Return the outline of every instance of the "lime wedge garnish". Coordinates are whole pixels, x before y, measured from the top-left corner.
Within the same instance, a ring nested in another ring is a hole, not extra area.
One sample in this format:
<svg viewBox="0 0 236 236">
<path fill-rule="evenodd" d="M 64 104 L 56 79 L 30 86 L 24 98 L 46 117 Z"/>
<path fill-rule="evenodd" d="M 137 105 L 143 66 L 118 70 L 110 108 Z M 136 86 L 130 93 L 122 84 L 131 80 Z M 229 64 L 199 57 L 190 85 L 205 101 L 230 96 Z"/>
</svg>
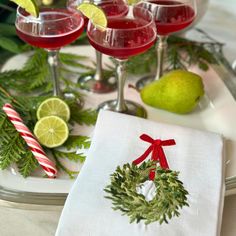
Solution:
<svg viewBox="0 0 236 236">
<path fill-rule="evenodd" d="M 143 0 L 126 0 L 127 4 L 129 5 L 133 5 L 138 3 L 142 1 Z"/>
<path fill-rule="evenodd" d="M 15 3 L 22 8 L 31 15 L 35 17 L 38 17 L 39 15 L 39 9 L 37 3 L 36 4 L 35 0 L 10 0 Z"/>
<path fill-rule="evenodd" d="M 49 148 L 52 148 L 60 146 L 67 140 L 69 134 L 69 130 L 67 125 L 65 121 L 59 117 L 55 116 L 48 116 L 39 120 L 36 124 L 34 128 L 34 133 L 39 142 L 43 145 Z"/>
<path fill-rule="evenodd" d="M 70 109 L 66 102 L 58 98 L 54 97 L 47 99 L 41 103 L 37 110 L 37 118 L 38 120 L 44 117 L 54 115 L 52 116 L 57 116 L 61 118 L 65 121 L 69 121 L 70 117 Z"/>
<path fill-rule="evenodd" d="M 89 19 L 90 19 L 93 24 L 97 27 L 101 29 L 103 29 L 107 27 L 107 20 L 106 16 L 104 12 L 100 7 L 95 5 L 91 3 L 81 3 L 77 8 L 81 13 Z"/>
</svg>

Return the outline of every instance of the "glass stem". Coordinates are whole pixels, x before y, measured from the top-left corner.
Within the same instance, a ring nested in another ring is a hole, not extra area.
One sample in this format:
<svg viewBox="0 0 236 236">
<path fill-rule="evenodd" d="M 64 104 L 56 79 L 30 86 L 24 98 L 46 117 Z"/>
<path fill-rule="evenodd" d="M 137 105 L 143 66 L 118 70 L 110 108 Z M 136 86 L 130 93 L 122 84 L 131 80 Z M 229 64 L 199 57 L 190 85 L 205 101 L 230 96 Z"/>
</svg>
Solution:
<svg viewBox="0 0 236 236">
<path fill-rule="evenodd" d="M 159 36 L 158 42 L 157 45 L 157 70 L 155 80 L 161 79 L 160 78 L 163 74 L 164 61 L 164 57 L 165 51 L 167 47 L 167 40 L 168 36 Z"/>
<path fill-rule="evenodd" d="M 52 83 L 53 83 L 53 96 L 61 96 L 61 93 L 58 78 L 59 80 L 58 72 L 58 68 L 59 60 L 58 58 L 59 50 L 48 50 L 48 62 L 50 67 Z"/>
<path fill-rule="evenodd" d="M 102 71 L 102 53 L 100 53 L 100 52 L 96 50 L 96 71 L 94 77 L 95 80 L 98 81 L 102 81 L 102 76 L 103 78 Z"/>
<path fill-rule="evenodd" d="M 115 110 L 118 112 L 123 112 L 127 110 L 127 107 L 125 103 L 124 96 L 124 88 L 126 77 L 126 63 L 127 59 L 115 59 L 117 62 L 117 71 L 118 87 L 117 102 L 116 100 Z"/>
</svg>

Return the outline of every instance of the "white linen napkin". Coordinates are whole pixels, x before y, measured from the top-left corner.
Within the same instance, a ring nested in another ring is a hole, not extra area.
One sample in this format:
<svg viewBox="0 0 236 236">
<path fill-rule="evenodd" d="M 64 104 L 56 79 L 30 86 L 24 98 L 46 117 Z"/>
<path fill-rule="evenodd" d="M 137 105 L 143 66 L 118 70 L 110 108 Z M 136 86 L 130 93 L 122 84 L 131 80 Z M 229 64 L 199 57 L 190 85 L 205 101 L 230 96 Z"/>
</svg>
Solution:
<svg viewBox="0 0 236 236">
<path fill-rule="evenodd" d="M 201 131 L 183 127 L 158 123 L 122 114 L 102 110 L 99 114 L 90 149 L 85 163 L 67 198 L 56 232 L 56 236 L 132 236 L 152 236 L 156 235 L 167 236 L 214 236 L 220 234 L 220 229 L 224 195 L 224 178 L 223 141 L 220 135 L 214 133 Z M 128 217 L 124 215 L 119 211 L 114 211 L 110 200 L 103 197 L 107 195 L 103 190 L 110 182 L 110 176 L 115 170 L 118 165 L 122 166 L 126 163 L 130 163 L 142 154 L 148 148 L 149 143 L 143 141 L 138 137 L 143 133 L 147 134 L 154 139 L 175 139 L 177 145 L 164 147 L 164 151 L 168 161 L 170 169 L 180 171 L 179 177 L 182 182 L 189 193 L 188 198 L 189 207 L 183 207 L 180 211 L 180 216 L 172 218 L 169 223 L 160 225 L 157 221 L 146 226 L 143 222 L 130 224 Z"/>
</svg>

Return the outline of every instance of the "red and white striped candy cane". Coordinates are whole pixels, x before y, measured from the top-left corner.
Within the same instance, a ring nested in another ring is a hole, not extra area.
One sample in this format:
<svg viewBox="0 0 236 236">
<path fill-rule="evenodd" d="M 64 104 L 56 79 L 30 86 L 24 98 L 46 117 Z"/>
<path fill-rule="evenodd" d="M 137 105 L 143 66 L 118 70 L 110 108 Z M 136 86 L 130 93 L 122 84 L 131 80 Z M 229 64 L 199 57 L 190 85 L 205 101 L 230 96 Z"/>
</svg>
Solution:
<svg viewBox="0 0 236 236">
<path fill-rule="evenodd" d="M 13 109 L 12 105 L 7 103 L 3 107 L 4 112 L 5 112 L 9 119 L 21 136 L 26 142 L 28 146 L 37 160 L 38 162 L 44 170 L 47 175 L 51 178 L 52 178 L 56 177 L 57 171 L 54 164 L 46 155 L 43 149 L 34 136 L 28 128 L 23 122 L 23 121 L 18 113 Z"/>
</svg>

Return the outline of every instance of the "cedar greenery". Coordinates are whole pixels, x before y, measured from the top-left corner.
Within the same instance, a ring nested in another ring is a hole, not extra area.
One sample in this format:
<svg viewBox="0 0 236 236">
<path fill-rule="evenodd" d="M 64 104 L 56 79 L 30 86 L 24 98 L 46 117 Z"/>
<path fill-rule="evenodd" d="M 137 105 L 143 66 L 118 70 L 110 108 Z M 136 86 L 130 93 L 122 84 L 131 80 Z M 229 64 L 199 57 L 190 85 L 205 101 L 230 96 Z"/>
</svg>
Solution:
<svg viewBox="0 0 236 236">
<path fill-rule="evenodd" d="M 39 165 L 28 148 L 26 143 L 9 120 L 4 112 L 0 109 L 0 168 L 4 170 L 12 164 L 16 164 L 20 173 L 25 177 L 29 176 Z M 45 153 L 51 153 L 56 162 L 57 167 L 68 174 L 72 179 L 79 172 L 71 171 L 63 165 L 60 159 L 68 159 L 75 162 L 84 162 L 85 158 L 85 154 L 76 152 L 75 149 L 80 148 L 88 149 L 90 145 L 90 140 L 88 136 L 70 135 L 67 141 L 59 150 L 55 149 L 51 149 L 44 147 Z M 2 107 L 5 103 L 10 102 L 23 118 L 24 122 L 28 127 L 32 131 L 36 122 L 36 113 L 38 105 L 49 96 L 42 96 L 34 97 L 30 96 L 26 97 L 20 96 L 13 96 L 3 88 L 0 86 L 0 106 Z M 96 122 L 97 112 L 93 110 L 85 110 L 81 107 L 78 109 L 77 100 L 68 100 L 68 106 L 77 106 L 77 109 L 71 110 L 71 123 L 77 123 L 89 125 L 93 125 Z M 73 119 L 73 117 L 78 117 L 78 113 L 82 118 Z"/>
<path fill-rule="evenodd" d="M 166 70 L 181 69 L 187 69 L 191 65 L 196 64 L 201 70 L 207 71 L 209 67 L 208 64 L 217 64 L 218 59 L 219 55 L 221 55 L 221 58 L 224 58 L 223 53 L 223 46 L 225 45 L 217 41 L 211 37 L 203 31 L 199 29 L 194 29 L 199 33 L 201 37 L 204 37 L 204 42 L 192 40 L 175 35 L 168 36 L 168 43 L 166 59 Z M 155 46 L 153 46 L 145 53 L 131 58 L 127 63 L 127 71 L 132 74 L 136 74 L 138 75 L 153 72 L 151 73 L 155 73 L 155 68 L 157 60 L 157 55 Z"/>
<path fill-rule="evenodd" d="M 185 189 L 182 182 L 178 178 L 179 172 L 168 169 L 162 169 L 159 165 L 156 169 L 156 175 L 154 181 L 156 188 L 156 194 L 151 201 L 146 201 L 145 196 L 136 192 L 136 188 L 141 184 L 148 180 L 149 180 L 149 171 L 157 164 L 152 161 L 144 162 L 139 166 L 127 163 L 123 165 L 123 167 L 118 166 L 115 172 L 111 176 L 111 182 L 104 190 L 108 195 L 104 196 L 111 200 L 113 205 L 113 209 L 121 211 L 122 213 L 130 218 L 130 223 L 144 221 L 145 224 L 149 224 L 158 221 L 161 225 L 163 222 L 167 223 L 172 217 L 180 215 L 180 209 L 184 206 L 189 206 L 187 202 L 187 197 L 188 193 Z"/>
<path fill-rule="evenodd" d="M 0 73 L 0 107 L 7 102 L 11 103 L 20 114 L 30 130 L 33 130 L 36 120 L 36 111 L 39 104 L 48 97 L 52 88 L 51 80 L 47 78 L 50 76 L 47 60 L 47 53 L 41 49 L 36 48 L 32 51 L 28 52 L 29 58 L 21 69 L 5 71 Z M 223 44 L 216 41 L 208 35 L 200 30 L 197 30 L 208 40 L 205 42 L 198 42 L 176 36 L 170 36 L 168 40 L 168 46 L 167 57 L 169 62 L 168 69 L 186 68 L 189 64 L 197 64 L 202 70 L 208 70 L 208 64 L 216 63 L 218 59 L 225 60 L 222 52 Z M 67 100 L 71 112 L 70 124 L 91 125 L 95 124 L 97 116 L 97 111 L 90 109 L 83 109 L 83 103 L 84 97 L 75 89 L 79 87 L 77 81 L 67 78 L 73 78 L 78 77 L 78 68 L 81 72 L 81 75 L 92 74 L 96 73 L 93 65 L 93 67 L 87 65 L 90 59 L 86 57 L 69 53 L 60 53 L 60 81 L 64 88 L 64 93 L 73 92 L 76 98 Z M 16 163 L 21 174 L 25 177 L 29 176 L 38 166 L 31 153 L 28 149 L 24 141 L 17 133 L 2 111 L 0 111 L 0 169 L 8 168 L 12 163 Z M 154 46 L 149 51 L 144 54 L 132 58 L 128 61 L 127 68 L 128 72 L 132 74 L 143 74 L 152 72 L 156 64 L 156 52 Z M 83 154 L 74 152 L 70 150 L 70 154 L 57 150 L 50 150 L 44 149 L 52 153 L 58 166 L 72 177 L 76 174 L 65 167 L 59 160 L 68 156 L 72 161 L 84 160 Z M 15 53 L 32 50 L 33 48 L 20 42 L 17 49 L 10 41 L 4 38 L 0 43 L 1 55 L 6 52 L 2 49 L 12 51 L 13 49 Z M 17 43 L 16 35 L 14 29 L 7 24 L 1 24 L 1 28 L 0 35 L 5 37 Z M 68 139 L 67 145 L 84 145 L 88 148 L 88 140 L 76 136 Z M 104 77 L 115 76 L 115 70 L 113 66 L 108 66 L 104 73 Z M 81 38 L 86 39 L 86 33 Z"/>
</svg>

